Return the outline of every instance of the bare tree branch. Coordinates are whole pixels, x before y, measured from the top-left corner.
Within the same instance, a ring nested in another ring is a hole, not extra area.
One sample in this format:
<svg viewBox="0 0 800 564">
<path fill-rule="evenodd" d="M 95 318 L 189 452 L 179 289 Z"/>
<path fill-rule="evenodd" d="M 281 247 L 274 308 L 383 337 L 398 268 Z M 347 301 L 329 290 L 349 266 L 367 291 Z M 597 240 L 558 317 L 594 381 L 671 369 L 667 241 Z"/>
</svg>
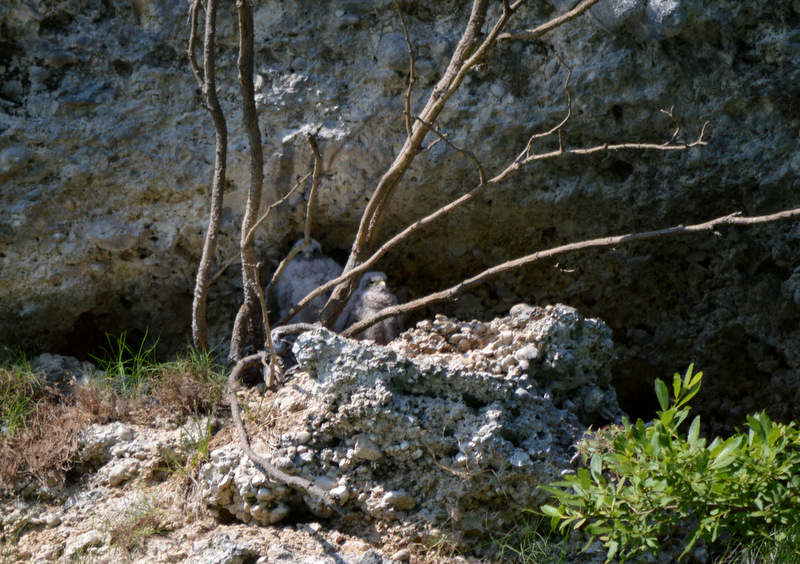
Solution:
<svg viewBox="0 0 800 564">
<path fill-rule="evenodd" d="M 450 141 L 447 135 L 441 133 L 437 127 L 424 121 L 423 119 L 417 116 L 410 116 L 415 120 L 422 122 L 425 125 L 443 142 L 456 151 L 462 153 L 474 162 L 478 171 L 480 180 L 480 185 L 486 184 L 486 178 L 484 169 L 482 165 L 475 155 L 470 151 L 460 148 Z"/>
<path fill-rule="evenodd" d="M 681 225 L 658 230 L 601 238 L 569 244 L 538 252 L 494 266 L 454 286 L 413 301 L 387 308 L 367 319 L 355 324 L 341 334 L 349 337 L 386 318 L 402 314 L 451 299 L 469 289 L 485 282 L 501 274 L 528 264 L 567 253 L 593 248 L 618 246 L 624 244 L 679 235 L 687 235 L 702 232 L 714 231 L 719 227 L 727 225 L 752 225 L 773 222 L 800 217 L 800 207 L 768 215 L 749 217 L 742 217 L 739 212 L 728 215 L 702 223 L 686 226 Z"/>
<path fill-rule="evenodd" d="M 422 227 L 436 220 L 478 196 L 489 186 L 497 184 L 522 167 L 536 161 L 559 157 L 568 154 L 589 154 L 597 152 L 627 149 L 644 150 L 663 150 L 667 151 L 684 150 L 708 143 L 704 139 L 707 122 L 703 127 L 697 140 L 690 143 L 675 143 L 653 144 L 641 143 L 607 144 L 587 148 L 573 149 L 564 149 L 561 131 L 572 115 L 572 99 L 569 87 L 571 69 L 567 66 L 569 72 L 564 86 L 568 100 L 568 107 L 566 115 L 556 126 L 544 132 L 533 134 L 529 139 L 523 151 L 501 172 L 489 180 L 485 180 L 482 164 L 474 154 L 456 146 L 430 124 L 422 122 L 443 141 L 475 162 L 479 172 L 479 184 L 472 190 L 410 225 L 385 243 L 359 265 L 317 288 L 300 301 L 297 306 L 277 323 L 283 324 L 294 316 L 315 298 L 340 284 L 349 283 L 357 283 L 361 275 L 373 266 L 390 250 Z M 555 134 L 559 134 L 559 150 L 546 153 L 530 153 L 534 141 Z M 412 116 L 415 120 L 422 121 L 419 116 Z"/>
<path fill-rule="evenodd" d="M 314 160 L 313 178 L 306 209 L 306 216 L 304 234 L 304 242 L 302 246 L 297 248 L 292 248 L 289 254 L 280 263 L 268 285 L 266 294 L 268 300 L 271 299 L 273 289 L 277 284 L 287 266 L 294 258 L 296 254 L 308 247 L 311 242 L 311 228 L 313 212 L 322 166 L 322 160 L 316 140 L 316 133 L 308 135 L 307 139 L 311 147 Z"/>
<path fill-rule="evenodd" d="M 578 17 L 600 0 L 584 0 L 571 10 L 561 16 L 547 22 L 532 30 L 527 30 L 505 33 L 499 35 L 498 40 L 516 39 L 529 40 L 537 39 L 556 28 Z"/>
<path fill-rule="evenodd" d="M 485 21 L 489 0 L 474 0 L 469 21 L 444 74 L 432 91 L 428 101 L 420 116 L 426 123 L 434 123 L 447 101 L 458 88 L 466 75 L 482 58 L 514 11 L 507 5 L 488 37 L 481 42 L 481 29 Z M 418 121 L 412 128 L 412 133 L 388 170 L 380 180 L 364 211 L 344 272 L 348 273 L 362 263 L 371 252 L 377 240 L 380 225 L 390 200 L 395 189 L 420 150 L 429 127 Z M 321 313 L 321 321 L 327 327 L 331 327 L 341 312 L 357 281 L 353 277 L 335 287 L 330 298 Z"/>
<path fill-rule="evenodd" d="M 278 363 L 269 322 L 268 309 L 259 279 L 259 272 L 260 264 L 250 266 L 253 272 L 254 288 L 257 294 L 261 308 L 263 322 L 266 335 L 266 340 L 265 345 L 269 354 L 270 358 L 268 369 L 268 375 L 265 374 L 264 381 L 268 387 L 274 387 L 277 379 L 276 372 L 279 374 L 281 382 L 283 379 L 283 372 L 279 363 Z"/>
<path fill-rule="evenodd" d="M 201 351 L 208 350 L 207 325 L 207 298 L 210 285 L 209 278 L 214 254 L 216 250 L 217 240 L 222 214 L 223 194 L 226 172 L 227 146 L 227 126 L 216 93 L 215 56 L 216 14 L 216 0 L 207 0 L 204 45 L 204 65 L 202 73 L 195 57 L 195 48 L 197 29 L 197 12 L 201 0 L 197 0 L 192 7 L 190 15 L 191 24 L 189 48 L 189 56 L 192 68 L 204 97 L 204 106 L 210 113 L 215 131 L 215 163 L 212 187 L 209 220 L 195 284 L 192 312 L 192 337 L 195 348 Z"/>
<path fill-rule="evenodd" d="M 304 494 L 311 495 L 335 510 L 336 502 L 329 493 L 314 485 L 311 481 L 301 477 L 288 474 L 275 467 L 267 460 L 252 449 L 241 417 L 238 400 L 235 391 L 238 387 L 242 371 L 253 366 L 266 363 L 266 353 L 262 351 L 257 354 L 245 357 L 238 361 L 228 377 L 227 393 L 230 406 L 241 449 L 250 459 L 259 471 L 271 479 L 284 484 Z"/>
<path fill-rule="evenodd" d="M 205 82 L 203 71 L 201 70 L 196 58 L 197 27 L 198 23 L 198 11 L 201 7 L 202 0 L 194 0 L 190 9 L 189 17 L 190 27 L 190 31 L 188 51 L 188 55 L 192 71 L 198 83 L 198 87 L 202 90 Z"/>
<path fill-rule="evenodd" d="M 322 171 L 322 159 L 319 150 L 315 134 L 307 133 L 307 140 L 311 148 L 314 160 L 312 187 L 311 188 L 307 205 L 304 235 L 305 242 L 309 243 L 311 239 L 311 229 L 314 206 L 315 208 L 317 190 L 318 190 L 320 176 Z"/>
</svg>

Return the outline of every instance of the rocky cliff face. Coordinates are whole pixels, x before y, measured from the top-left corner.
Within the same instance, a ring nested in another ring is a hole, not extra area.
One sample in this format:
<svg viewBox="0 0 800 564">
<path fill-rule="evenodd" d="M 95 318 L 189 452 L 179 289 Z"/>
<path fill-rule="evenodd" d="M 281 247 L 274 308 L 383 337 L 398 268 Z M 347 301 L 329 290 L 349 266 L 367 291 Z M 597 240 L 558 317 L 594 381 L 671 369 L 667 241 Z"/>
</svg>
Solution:
<svg viewBox="0 0 800 564">
<path fill-rule="evenodd" d="M 564 242 L 708 219 L 735 211 L 764 213 L 798 205 L 800 102 L 800 5 L 796 2 L 602 0 L 591 13 L 537 42 L 504 41 L 454 98 L 439 123 L 457 145 L 473 150 L 489 171 L 497 171 L 523 148 L 531 133 L 552 127 L 566 114 L 565 64 L 572 67 L 573 114 L 563 140 L 571 148 L 611 141 L 666 142 L 680 125 L 679 139 L 692 140 L 707 120 L 709 146 L 675 154 L 624 151 L 558 159 L 532 166 L 390 253 L 381 265 L 405 297 L 419 296 L 504 260 Z M 201 247 L 214 150 L 210 119 L 201 107 L 187 59 L 187 4 L 153 0 L 67 0 L 56 3 L 26 0 L 0 5 L 0 340 L 30 348 L 83 353 L 97 347 L 106 331 L 136 330 L 160 335 L 164 347 L 182 347 L 188 329 L 193 277 Z M 492 318 L 517 302 L 566 302 L 612 326 L 619 357 L 613 372 L 623 406 L 650 394 L 650 380 L 694 362 L 708 373 L 705 406 L 731 422 L 758 406 L 770 406 L 777 416 L 798 416 L 800 257 L 797 222 L 570 255 L 505 277 L 439 310 L 465 318 Z M 265 200 L 274 201 L 312 164 L 303 133 L 319 127 L 325 168 L 313 233 L 334 256 L 344 257 L 368 195 L 404 140 L 403 104 L 407 63 L 401 26 L 391 1 L 279 2 L 256 2 L 256 88 L 267 162 Z M 472 162 L 441 143 L 417 159 L 394 200 L 384 231 L 387 235 L 473 187 L 477 179 Z M 231 6 L 220 13 L 219 84 L 231 136 L 228 182 L 220 261 L 234 253 L 247 184 L 246 140 L 241 128 L 235 68 L 236 30 Z M 468 2 L 401 3 L 416 51 L 418 79 L 411 107 L 418 108 L 446 63 L 467 19 Z M 265 277 L 300 232 L 305 199 L 296 195 L 268 223 L 259 239 Z M 240 293 L 238 274 L 233 269 L 213 287 L 210 313 L 218 343 L 226 338 Z M 517 16 L 511 29 L 530 28 L 571 3 L 535 4 Z"/>
</svg>

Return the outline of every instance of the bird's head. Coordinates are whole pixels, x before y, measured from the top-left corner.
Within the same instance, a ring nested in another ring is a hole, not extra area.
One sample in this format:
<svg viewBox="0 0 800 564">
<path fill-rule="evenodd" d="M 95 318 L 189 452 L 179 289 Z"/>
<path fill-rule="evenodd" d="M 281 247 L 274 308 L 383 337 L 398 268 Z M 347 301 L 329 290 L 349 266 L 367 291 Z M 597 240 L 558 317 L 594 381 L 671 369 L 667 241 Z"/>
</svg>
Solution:
<svg viewBox="0 0 800 564">
<path fill-rule="evenodd" d="M 362 288 L 383 289 L 387 289 L 387 278 L 385 274 L 381 272 L 367 272 L 363 277 L 360 285 Z"/>
<path fill-rule="evenodd" d="M 302 248 L 304 244 L 304 239 L 301 239 L 293 246 L 300 249 L 296 255 L 296 258 L 305 261 L 310 261 L 322 256 L 321 246 L 315 239 L 311 239 L 308 245 L 304 248 Z"/>
</svg>

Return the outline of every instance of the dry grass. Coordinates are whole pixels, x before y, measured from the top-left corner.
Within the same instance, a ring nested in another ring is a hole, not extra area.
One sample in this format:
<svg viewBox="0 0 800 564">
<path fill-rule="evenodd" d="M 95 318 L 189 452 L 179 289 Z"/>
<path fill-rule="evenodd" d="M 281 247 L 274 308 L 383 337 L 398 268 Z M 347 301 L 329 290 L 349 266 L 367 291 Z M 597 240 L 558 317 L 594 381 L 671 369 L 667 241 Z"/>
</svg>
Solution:
<svg viewBox="0 0 800 564">
<path fill-rule="evenodd" d="M 181 420 L 189 416 L 213 412 L 220 406 L 224 388 L 224 378 L 219 367 L 197 355 L 171 363 L 147 366 L 146 394 L 126 394 L 112 378 L 98 379 L 85 386 L 75 385 L 70 394 L 60 392 L 54 387 L 44 385 L 44 377 L 31 372 L 27 364 L 0 364 L 0 424 L 4 427 L 0 436 L 0 489 L 13 493 L 33 478 L 41 485 L 61 486 L 78 459 L 80 433 L 93 424 L 120 421 L 150 424 L 159 418 L 175 418 Z"/>
<path fill-rule="evenodd" d="M 110 544 L 125 553 L 130 557 L 143 545 L 147 538 L 153 535 L 164 534 L 168 532 L 168 528 L 165 524 L 167 520 L 167 510 L 158 503 L 143 494 L 136 502 L 121 512 L 118 517 L 107 523 Z"/>
</svg>

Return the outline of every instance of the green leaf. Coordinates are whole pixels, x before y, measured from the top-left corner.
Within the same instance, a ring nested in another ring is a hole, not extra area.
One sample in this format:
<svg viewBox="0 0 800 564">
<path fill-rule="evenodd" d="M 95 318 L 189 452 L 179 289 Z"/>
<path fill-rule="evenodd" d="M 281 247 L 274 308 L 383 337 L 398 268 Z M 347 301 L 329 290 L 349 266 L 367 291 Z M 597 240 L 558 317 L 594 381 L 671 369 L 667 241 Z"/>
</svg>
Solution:
<svg viewBox="0 0 800 564">
<path fill-rule="evenodd" d="M 593 453 L 590 463 L 591 472 L 596 479 L 602 475 L 602 456 L 598 453 Z"/>
<path fill-rule="evenodd" d="M 661 379 L 656 379 L 655 384 L 655 390 L 659 404 L 663 412 L 669 408 L 669 393 L 665 384 Z"/>
<path fill-rule="evenodd" d="M 679 374 L 675 373 L 673 376 L 673 392 L 675 400 L 679 400 L 682 394 L 683 387 L 683 383 Z"/>
<path fill-rule="evenodd" d="M 553 506 L 549 505 L 541 505 L 541 511 L 547 516 L 561 518 L 564 514 L 564 508 L 565 507 L 561 506 L 557 508 Z"/>
<path fill-rule="evenodd" d="M 610 540 L 607 545 L 608 550 L 607 555 L 607 560 L 612 560 L 617 553 L 619 549 L 619 545 L 618 541 Z"/>
<path fill-rule="evenodd" d="M 694 447 L 697 443 L 699 437 L 700 425 L 700 416 L 696 416 L 692 422 L 690 426 L 689 432 L 687 437 L 687 441 L 690 446 Z"/>
</svg>

